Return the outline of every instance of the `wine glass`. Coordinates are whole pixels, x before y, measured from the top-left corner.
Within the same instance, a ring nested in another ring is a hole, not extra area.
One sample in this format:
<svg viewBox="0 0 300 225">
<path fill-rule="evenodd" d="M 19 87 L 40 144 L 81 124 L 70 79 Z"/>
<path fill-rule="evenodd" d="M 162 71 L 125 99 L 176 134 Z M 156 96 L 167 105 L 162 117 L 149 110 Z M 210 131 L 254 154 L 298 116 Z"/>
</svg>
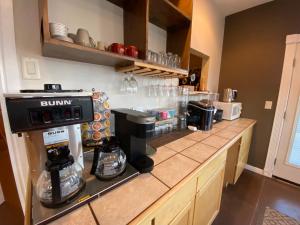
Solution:
<svg viewBox="0 0 300 225">
<path fill-rule="evenodd" d="M 138 83 L 136 79 L 135 78 L 131 72 L 129 79 L 129 93 L 132 94 L 136 94 L 138 90 Z"/>
<path fill-rule="evenodd" d="M 130 77 L 126 76 L 125 77 L 122 81 L 120 90 L 122 94 L 123 93 L 127 93 L 129 85 L 129 78 Z"/>
</svg>

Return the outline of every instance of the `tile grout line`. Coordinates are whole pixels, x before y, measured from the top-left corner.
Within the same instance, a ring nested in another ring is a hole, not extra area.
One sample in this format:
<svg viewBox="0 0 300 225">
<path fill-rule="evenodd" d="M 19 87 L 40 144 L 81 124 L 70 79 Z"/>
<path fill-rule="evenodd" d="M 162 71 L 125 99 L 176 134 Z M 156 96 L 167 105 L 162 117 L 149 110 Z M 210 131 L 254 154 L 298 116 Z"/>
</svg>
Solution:
<svg viewBox="0 0 300 225">
<path fill-rule="evenodd" d="M 100 225 L 100 223 L 97 218 L 94 211 L 91 206 L 89 202 L 88 205 L 89 209 L 90 208 L 92 215 L 97 225 Z"/>
<path fill-rule="evenodd" d="M 154 168 L 159 165 L 163 163 L 164 162 L 165 162 L 171 158 L 179 154 L 179 152 L 176 152 L 175 154 L 165 159 L 158 163 L 159 164 L 154 165 Z"/>
</svg>

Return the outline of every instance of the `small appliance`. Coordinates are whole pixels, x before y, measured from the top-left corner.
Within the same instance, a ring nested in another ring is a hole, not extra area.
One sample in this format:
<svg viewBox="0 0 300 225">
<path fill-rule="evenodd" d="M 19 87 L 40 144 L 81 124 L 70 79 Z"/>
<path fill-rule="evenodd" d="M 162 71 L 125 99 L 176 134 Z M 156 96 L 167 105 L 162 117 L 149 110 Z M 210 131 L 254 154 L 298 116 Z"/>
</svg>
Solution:
<svg viewBox="0 0 300 225">
<path fill-rule="evenodd" d="M 224 89 L 223 102 L 230 102 L 234 101 L 237 97 L 238 91 L 236 90 L 232 90 L 234 89 L 226 88 L 228 89 Z"/>
<path fill-rule="evenodd" d="M 215 103 L 214 101 L 214 105 L 217 109 L 222 110 L 223 110 L 223 114 L 222 118 L 226 120 L 233 120 L 239 118 L 241 114 L 242 108 L 242 103 L 236 102 L 230 102 L 232 103 L 226 102 L 220 102 L 216 101 Z"/>
<path fill-rule="evenodd" d="M 111 146 L 104 148 L 103 155 L 99 156 L 99 170 L 93 175 L 90 174 L 94 158 L 93 148 L 83 150 L 83 145 L 81 125 L 102 118 L 109 119 L 111 113 L 106 110 L 100 116 L 94 109 L 99 106 L 92 100 L 99 99 L 91 92 L 84 92 L 81 90 L 61 90 L 61 85 L 57 84 L 44 85 L 44 90 L 23 90 L 18 93 L 9 93 L 5 94 L 6 102 L 10 125 L 12 132 L 24 137 L 26 146 L 29 163 L 32 194 L 30 199 L 28 199 L 31 213 L 31 221 L 33 225 L 47 224 L 60 217 L 93 200 L 133 178 L 139 175 L 139 172 L 128 163 L 124 170 L 124 163 L 125 155 L 118 149 Z M 113 179 L 105 180 L 99 180 L 96 176 L 104 174 L 106 179 L 111 172 L 120 174 Z M 101 162 L 105 163 L 105 169 L 101 169 Z"/>
<path fill-rule="evenodd" d="M 151 137 L 153 137 L 155 132 L 155 125 L 156 117 L 148 113 L 127 109 L 113 109 L 111 114 L 114 114 L 115 122 L 115 134 L 116 138 L 120 141 L 120 146 L 124 151 L 127 157 L 128 162 L 136 168 L 139 172 L 143 173 L 150 172 L 153 168 L 154 163 L 151 158 L 147 156 L 148 149 L 152 147 L 148 143 Z"/>
<path fill-rule="evenodd" d="M 83 171 L 83 160 L 81 140 L 80 124 L 89 121 L 93 120 L 93 106 L 91 96 L 81 93 L 80 96 L 71 96 L 61 93 L 59 97 L 56 93 L 18 93 L 6 95 L 6 102 L 11 129 L 13 133 L 27 132 L 26 138 L 29 149 L 29 154 L 32 182 L 35 188 L 38 198 L 45 207 L 57 207 L 67 202 L 84 188 L 85 184 L 82 173 Z"/>
<path fill-rule="evenodd" d="M 217 109 L 214 115 L 214 121 L 215 123 L 220 122 L 222 121 L 223 117 L 223 110 L 219 109 Z"/>
<path fill-rule="evenodd" d="M 188 106 L 188 115 L 187 120 L 188 126 L 193 126 L 197 127 L 198 130 L 202 130 L 206 131 L 212 129 L 213 122 L 213 118 L 215 109 L 211 101 L 206 100 L 202 100 L 200 101 L 189 101 Z"/>
</svg>

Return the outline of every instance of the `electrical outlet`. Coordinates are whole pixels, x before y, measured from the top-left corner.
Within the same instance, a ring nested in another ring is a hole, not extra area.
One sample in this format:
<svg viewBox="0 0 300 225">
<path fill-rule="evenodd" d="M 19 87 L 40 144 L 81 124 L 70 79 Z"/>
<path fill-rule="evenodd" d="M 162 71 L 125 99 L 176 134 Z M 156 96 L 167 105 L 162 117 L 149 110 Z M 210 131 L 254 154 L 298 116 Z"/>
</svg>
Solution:
<svg viewBox="0 0 300 225">
<path fill-rule="evenodd" d="M 272 108 L 272 101 L 265 101 L 265 105 L 264 109 L 266 109 L 271 110 Z"/>
<path fill-rule="evenodd" d="M 38 80 L 42 77 L 40 77 L 40 72 L 38 60 L 34 58 L 30 58 L 24 57 L 22 59 L 22 65 L 23 79 L 32 80 Z"/>
</svg>

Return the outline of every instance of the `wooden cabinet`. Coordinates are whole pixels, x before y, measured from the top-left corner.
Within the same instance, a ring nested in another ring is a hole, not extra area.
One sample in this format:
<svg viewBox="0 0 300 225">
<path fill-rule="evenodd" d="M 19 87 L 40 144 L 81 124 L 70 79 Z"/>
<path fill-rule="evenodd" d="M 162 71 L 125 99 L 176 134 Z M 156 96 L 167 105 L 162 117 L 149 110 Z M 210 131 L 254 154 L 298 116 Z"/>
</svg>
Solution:
<svg viewBox="0 0 300 225">
<path fill-rule="evenodd" d="M 235 184 L 242 173 L 244 169 L 246 164 L 247 164 L 250 147 L 252 138 L 253 128 L 254 127 L 249 127 L 245 132 L 242 137 L 240 147 L 238 156 L 238 160 L 236 168 L 235 176 L 234 180 L 234 184 Z"/>
<path fill-rule="evenodd" d="M 189 202 L 187 206 L 181 211 L 169 225 L 191 225 L 193 224 L 193 220 L 194 204 L 194 200 L 190 202 Z"/>
<path fill-rule="evenodd" d="M 187 225 L 208 225 L 212 222 L 219 211 L 222 192 L 224 173 L 227 153 L 226 149 L 204 164 L 194 176 L 182 184 L 166 196 L 158 201 L 145 212 L 137 217 L 130 225 Z"/>
<path fill-rule="evenodd" d="M 249 127 L 244 133 L 240 139 L 228 149 L 228 154 L 226 162 L 225 176 L 224 181 L 224 186 L 227 186 L 227 184 L 235 184 L 238 180 L 244 169 L 246 164 L 247 164 L 250 147 L 252 138 L 253 128 L 254 127 Z"/>
<path fill-rule="evenodd" d="M 224 171 L 225 165 L 223 165 L 220 169 L 220 170 L 215 173 L 204 187 L 200 189 L 196 196 L 195 205 L 194 218 L 193 225 L 205 225 L 212 224 L 220 209 L 221 198 L 222 194 L 223 184 Z"/>
<path fill-rule="evenodd" d="M 224 179 L 224 187 L 227 187 L 228 184 L 234 184 L 235 182 L 235 176 L 238 159 L 240 148 L 241 143 L 241 139 L 238 140 L 238 141 L 231 146 L 228 150 L 226 162 L 225 172 Z"/>
</svg>

